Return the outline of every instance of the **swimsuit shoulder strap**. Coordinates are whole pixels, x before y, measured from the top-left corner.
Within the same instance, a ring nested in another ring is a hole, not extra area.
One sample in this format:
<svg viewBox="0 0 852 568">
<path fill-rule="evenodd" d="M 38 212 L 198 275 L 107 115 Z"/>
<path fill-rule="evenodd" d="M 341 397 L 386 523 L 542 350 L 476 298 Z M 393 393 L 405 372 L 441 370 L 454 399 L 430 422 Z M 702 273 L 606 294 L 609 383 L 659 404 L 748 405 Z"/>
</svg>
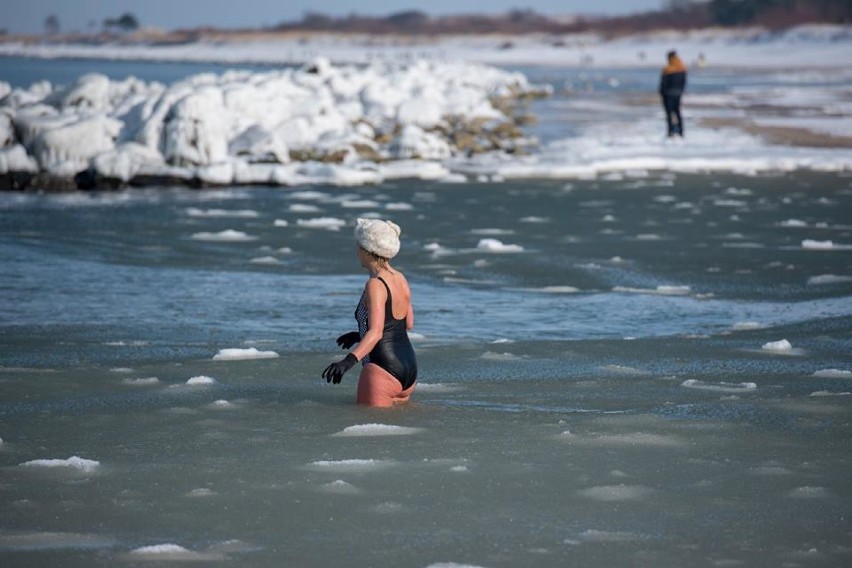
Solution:
<svg viewBox="0 0 852 568">
<path fill-rule="evenodd" d="M 387 283 L 382 277 L 375 277 L 383 283 L 387 291 L 387 297 L 386 304 L 393 306 L 392 305 L 392 296 L 391 291 L 388 284 Z"/>
</svg>

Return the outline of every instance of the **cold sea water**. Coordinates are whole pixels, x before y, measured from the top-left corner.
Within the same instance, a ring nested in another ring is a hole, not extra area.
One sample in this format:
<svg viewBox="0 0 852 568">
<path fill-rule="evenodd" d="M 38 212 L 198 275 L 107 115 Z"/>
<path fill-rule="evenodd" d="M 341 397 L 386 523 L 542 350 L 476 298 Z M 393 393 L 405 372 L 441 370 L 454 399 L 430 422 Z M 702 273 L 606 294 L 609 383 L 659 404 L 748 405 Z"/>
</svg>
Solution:
<svg viewBox="0 0 852 568">
<path fill-rule="evenodd" d="M 637 173 L 584 180 L 447 183 L 402 181 L 367 187 L 238 188 L 210 191 L 162 188 L 88 194 L 0 196 L 0 566 L 123 566 L 180 563 L 251 566 L 847 566 L 852 555 L 852 178 L 839 174 L 805 172 L 760 176 Z M 403 249 L 394 264 L 409 277 L 417 316 L 413 337 L 422 373 L 411 404 L 386 411 L 355 406 L 356 370 L 335 387 L 320 379 L 321 369 L 342 355 L 333 339 L 354 327 L 353 311 L 365 279 L 357 261 L 351 230 L 355 217 L 374 214 L 394 219 L 403 229 Z"/>
</svg>

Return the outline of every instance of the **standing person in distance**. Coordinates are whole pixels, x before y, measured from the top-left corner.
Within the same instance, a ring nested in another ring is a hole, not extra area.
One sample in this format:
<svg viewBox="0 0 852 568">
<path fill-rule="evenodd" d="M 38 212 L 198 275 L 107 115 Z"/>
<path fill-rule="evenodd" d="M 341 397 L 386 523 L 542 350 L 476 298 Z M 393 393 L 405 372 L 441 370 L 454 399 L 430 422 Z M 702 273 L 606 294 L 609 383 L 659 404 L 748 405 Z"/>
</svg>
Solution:
<svg viewBox="0 0 852 568">
<path fill-rule="evenodd" d="M 390 265 L 390 260 L 399 253 L 401 229 L 391 221 L 358 218 L 355 229 L 355 237 L 358 244 L 357 253 L 361 264 L 370 274 L 355 313 L 358 330 L 346 333 L 337 338 L 337 343 L 343 350 L 358 344 L 345 358 L 326 367 L 322 375 L 328 382 L 339 384 L 345 373 L 359 361 L 363 364 L 357 388 L 357 403 L 371 406 L 386 407 L 408 401 L 418 376 L 416 358 L 407 331 L 413 328 L 414 316 L 409 285 L 404 275 Z"/>
<path fill-rule="evenodd" d="M 663 68 L 660 81 L 659 91 L 666 116 L 669 137 L 677 136 L 684 137 L 684 131 L 680 108 L 681 98 L 687 83 L 687 68 L 673 49 L 667 53 L 668 64 Z"/>
</svg>

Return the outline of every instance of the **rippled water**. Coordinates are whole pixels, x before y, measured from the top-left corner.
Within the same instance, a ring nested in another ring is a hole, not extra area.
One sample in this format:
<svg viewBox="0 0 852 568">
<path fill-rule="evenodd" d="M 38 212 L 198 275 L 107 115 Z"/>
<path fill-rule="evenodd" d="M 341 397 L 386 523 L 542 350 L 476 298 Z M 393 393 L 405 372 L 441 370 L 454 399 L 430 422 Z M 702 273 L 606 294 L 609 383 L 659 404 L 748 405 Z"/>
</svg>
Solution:
<svg viewBox="0 0 852 568">
<path fill-rule="evenodd" d="M 322 187 L 199 192 L 158 188 L 110 194 L 0 195 L 0 440 L 0 557 L 4 566 L 91 566 L 189 560 L 251 566 L 426 566 L 443 562 L 477 565 L 840 566 L 850 561 L 850 462 L 852 366 L 852 180 L 838 175 L 803 174 L 769 178 L 648 175 L 605 181 L 451 184 L 408 182 L 353 189 Z M 384 412 L 354 406 L 355 372 L 335 388 L 319 379 L 321 369 L 340 354 L 332 339 L 349 328 L 363 281 L 350 232 L 355 217 L 376 212 L 403 226 L 403 249 L 396 263 L 411 280 L 416 312 L 415 345 L 423 374 L 410 406 Z M 220 349 L 275 351 L 277 359 L 214 361 Z M 306 227 L 305 221 L 320 218 L 340 219 L 341 231 Z"/>
</svg>

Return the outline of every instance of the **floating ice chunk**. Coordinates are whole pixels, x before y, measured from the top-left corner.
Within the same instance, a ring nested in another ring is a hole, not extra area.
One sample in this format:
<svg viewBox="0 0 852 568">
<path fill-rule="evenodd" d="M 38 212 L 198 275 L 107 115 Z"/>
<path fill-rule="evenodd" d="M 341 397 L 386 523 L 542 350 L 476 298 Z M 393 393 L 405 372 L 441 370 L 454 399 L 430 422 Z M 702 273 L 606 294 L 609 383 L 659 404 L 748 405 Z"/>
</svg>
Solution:
<svg viewBox="0 0 852 568">
<path fill-rule="evenodd" d="M 188 207 L 185 211 L 187 215 L 191 217 L 212 218 L 255 218 L 259 217 L 259 213 L 255 210 L 249 209 L 236 210 L 214 209 L 203 209 L 192 207 Z"/>
<path fill-rule="evenodd" d="M 363 437 L 386 436 L 394 436 L 411 435 L 423 431 L 423 428 L 406 427 L 393 425 L 373 423 L 357 425 L 346 427 L 340 432 L 332 435 L 336 437 Z"/>
<path fill-rule="evenodd" d="M 680 296 L 689 295 L 692 289 L 688 286 L 660 285 L 653 289 L 625 287 L 619 286 L 613 288 L 614 292 L 626 293 L 645 294 L 671 296 Z"/>
<path fill-rule="evenodd" d="M 810 250 L 830 250 L 834 248 L 834 244 L 831 240 L 821 241 L 807 239 L 803 240 L 801 244 L 803 249 Z"/>
<path fill-rule="evenodd" d="M 482 566 L 463 563 L 449 562 L 439 562 L 428 565 L 426 568 L 483 568 Z"/>
<path fill-rule="evenodd" d="M 274 223 L 274 227 L 285 227 L 289 226 L 289 222 L 286 220 L 279 219 L 275 219 Z"/>
<path fill-rule="evenodd" d="M 582 490 L 578 492 L 581 496 L 598 501 L 609 502 L 633 501 L 643 499 L 654 493 L 651 489 L 643 486 L 635 485 L 634 486 L 621 484 L 620 485 L 598 486 Z"/>
<path fill-rule="evenodd" d="M 371 200 L 343 200 L 340 204 L 342 208 L 363 209 L 367 209 L 376 208 L 381 206 L 378 202 Z"/>
<path fill-rule="evenodd" d="M 808 226 L 807 222 L 801 220 L 795 219 L 788 219 L 778 224 L 782 227 L 795 228 L 803 228 Z"/>
<path fill-rule="evenodd" d="M 330 217 L 318 217 L 320 218 L 302 219 L 298 219 L 296 223 L 301 227 L 317 229 L 323 229 L 337 231 L 342 227 L 346 225 L 345 221 L 341 219 Z"/>
<path fill-rule="evenodd" d="M 220 399 L 213 402 L 210 406 L 217 409 L 225 409 L 232 408 L 233 404 L 225 399 Z"/>
<path fill-rule="evenodd" d="M 328 493 L 344 495 L 355 495 L 363 493 L 359 488 L 343 480 L 336 480 L 334 481 L 320 486 L 321 490 Z"/>
<path fill-rule="evenodd" d="M 318 206 L 310 204 L 295 203 L 290 205 L 288 209 L 292 212 L 305 213 L 313 213 L 321 211 Z"/>
<path fill-rule="evenodd" d="M 148 557 L 153 560 L 162 561 L 179 561 L 183 560 L 188 561 L 196 560 L 200 561 L 205 560 L 215 560 L 225 558 L 220 555 L 204 554 L 190 550 L 176 544 L 169 543 L 141 547 L 130 551 L 129 555 L 133 557 Z"/>
<path fill-rule="evenodd" d="M 195 240 L 215 242 L 244 242 L 256 240 L 256 237 L 247 234 L 244 232 L 230 229 L 219 232 L 202 232 L 194 233 L 191 238 Z"/>
<path fill-rule="evenodd" d="M 737 331 L 748 330 L 754 330 L 761 329 L 765 328 L 765 325 L 752 321 L 747 321 L 745 322 L 738 322 L 733 325 L 732 329 Z"/>
<path fill-rule="evenodd" d="M 782 352 L 787 352 L 793 350 L 792 345 L 785 339 L 780 340 L 772 342 L 765 343 L 762 347 L 762 349 L 767 351 Z"/>
<path fill-rule="evenodd" d="M 523 252 L 524 250 L 523 246 L 512 244 L 504 244 L 501 240 L 490 238 L 480 239 L 477 245 L 477 250 L 494 253 L 514 253 Z"/>
<path fill-rule="evenodd" d="M 150 386 L 160 384 L 160 380 L 156 377 L 149 377 L 145 378 L 126 379 L 122 380 L 122 384 L 133 386 Z"/>
<path fill-rule="evenodd" d="M 632 542 L 645 539 L 641 536 L 633 533 L 620 531 L 612 531 L 592 529 L 588 529 L 579 534 L 580 541 L 589 542 L 613 543 L 624 542 Z"/>
<path fill-rule="evenodd" d="M 848 396 L 852 395 L 852 392 L 838 392 L 826 391 L 816 391 L 809 394 L 810 397 L 827 397 L 844 396 Z"/>
<path fill-rule="evenodd" d="M 280 260 L 272 256 L 264 256 L 260 257 L 252 258 L 249 262 L 253 264 L 274 265 L 282 263 Z"/>
<path fill-rule="evenodd" d="M 694 379 L 687 379 L 680 385 L 686 388 L 701 390 L 721 392 L 746 392 L 755 390 L 758 388 L 756 383 L 751 382 L 731 383 L 726 382 L 714 383 L 710 383 Z"/>
<path fill-rule="evenodd" d="M 573 444 L 582 445 L 598 445 L 641 448 L 647 447 L 671 448 L 684 446 L 685 442 L 681 439 L 677 437 L 669 435 L 655 434 L 643 432 L 631 432 L 633 433 L 615 434 L 607 434 L 583 436 L 578 436 L 568 433 L 567 438 L 568 436 Z"/>
<path fill-rule="evenodd" d="M 208 488 L 197 488 L 187 492 L 186 496 L 191 497 L 205 497 L 214 496 L 215 492 Z"/>
<path fill-rule="evenodd" d="M 413 206 L 411 204 L 402 202 L 396 202 L 392 203 L 387 203 L 385 206 L 386 209 L 390 211 L 408 211 L 413 209 Z"/>
<path fill-rule="evenodd" d="M 807 282 L 808 285 L 822 285 L 843 283 L 852 282 L 852 276 L 843 276 L 827 274 L 809 278 Z"/>
<path fill-rule="evenodd" d="M 545 217 L 535 216 L 527 216 L 519 219 L 519 221 L 523 223 L 536 224 L 540 224 L 549 223 L 550 219 Z"/>
<path fill-rule="evenodd" d="M 812 376 L 819 378 L 852 378 L 852 371 L 832 368 L 825 369 L 821 369 L 814 372 Z"/>
<path fill-rule="evenodd" d="M 521 357 L 511 353 L 506 352 L 500 353 L 489 351 L 487 351 L 480 356 L 480 359 L 491 361 L 514 361 L 521 360 Z"/>
<path fill-rule="evenodd" d="M 311 462 L 308 466 L 309 468 L 327 471 L 358 472 L 363 472 L 390 467 L 394 462 L 387 460 L 365 459 L 349 459 L 345 460 L 323 460 Z"/>
<path fill-rule="evenodd" d="M 824 487 L 812 486 L 801 486 L 803 487 L 798 487 L 788 492 L 788 496 L 792 498 L 803 499 L 820 499 L 828 497 L 828 492 Z"/>
<path fill-rule="evenodd" d="M 260 351 L 256 348 L 252 347 L 247 349 L 235 348 L 221 349 L 213 358 L 213 360 L 223 361 L 224 360 L 235 360 L 258 359 L 278 358 L 279 356 L 275 351 Z"/>
<path fill-rule="evenodd" d="M 20 464 L 20 466 L 25 467 L 63 468 L 75 469 L 85 473 L 91 473 L 97 470 L 100 466 L 100 462 L 83 458 L 77 456 L 73 456 L 66 459 L 43 459 L 31 460 Z"/>
<path fill-rule="evenodd" d="M 211 385 L 216 383 L 216 380 L 210 377 L 201 375 L 193 377 L 187 380 L 186 384 L 189 385 L 198 386 Z"/>
</svg>

